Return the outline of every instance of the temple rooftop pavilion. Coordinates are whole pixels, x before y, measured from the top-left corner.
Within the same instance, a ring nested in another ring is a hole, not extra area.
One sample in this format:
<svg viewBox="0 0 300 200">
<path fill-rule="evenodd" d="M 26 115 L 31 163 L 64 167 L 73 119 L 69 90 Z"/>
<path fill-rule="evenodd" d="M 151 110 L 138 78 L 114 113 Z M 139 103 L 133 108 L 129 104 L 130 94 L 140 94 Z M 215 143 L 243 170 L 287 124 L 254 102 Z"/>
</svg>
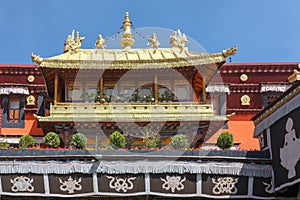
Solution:
<svg viewBox="0 0 300 200">
<path fill-rule="evenodd" d="M 273 199 L 274 193 L 272 186 L 272 169 L 269 151 L 250 152 L 244 151 L 169 150 L 165 148 L 156 151 L 148 150 L 99 150 L 97 142 L 102 143 L 115 130 L 133 133 L 143 132 L 144 128 L 155 131 L 161 124 L 159 131 L 163 146 L 168 144 L 171 136 L 181 133 L 186 135 L 195 134 L 190 140 L 192 147 L 200 145 L 206 136 L 214 133 L 210 128 L 216 130 L 228 120 L 228 116 L 216 114 L 212 104 L 207 102 L 205 89 L 216 73 L 226 61 L 226 57 L 235 54 L 237 48 L 231 48 L 215 54 L 191 52 L 184 46 L 188 37 L 176 31 L 170 38 L 170 48 L 158 48 L 159 41 L 155 35 L 148 39 L 151 49 L 133 49 L 134 39 L 131 32 L 131 25 L 128 13 L 126 13 L 120 44 L 123 49 L 105 49 L 105 40 L 99 34 L 95 49 L 81 49 L 81 42 L 85 39 L 75 32 L 68 36 L 63 54 L 49 58 L 42 58 L 33 54 L 32 59 L 39 64 L 45 79 L 48 94 L 43 100 L 46 105 L 51 104 L 50 111 L 38 116 L 39 124 L 44 132 L 53 131 L 58 132 L 63 144 L 68 145 L 73 134 L 80 131 L 88 135 L 88 150 L 30 150 L 0 149 L 0 195 L 4 198 L 18 199 L 68 198 L 105 197 L 109 199 L 127 196 L 133 199 L 136 196 L 149 199 L 166 198 L 173 199 L 199 197 L 206 198 Z M 134 140 L 131 145 L 139 145 Z"/>
<path fill-rule="evenodd" d="M 188 42 L 187 37 L 183 34 L 177 35 L 176 31 L 171 37 L 170 48 L 159 48 L 159 42 L 155 34 L 149 39 L 150 49 L 136 49 L 130 48 L 135 44 L 131 31 L 131 24 L 128 13 L 127 11 L 123 25 L 124 30 L 120 44 L 124 48 L 120 49 L 105 49 L 106 40 L 99 34 L 98 38 L 95 45 L 96 48 L 90 49 L 81 49 L 81 43 L 85 38 L 79 36 L 79 32 L 76 33 L 76 37 L 74 41 L 74 30 L 71 36 L 69 35 L 65 45 L 65 52 L 62 54 L 48 58 L 42 58 L 32 53 L 32 60 L 37 63 L 43 68 L 76 69 L 84 68 L 89 69 L 158 69 L 184 67 L 194 65 L 196 66 L 220 63 L 224 63 L 227 57 L 235 54 L 237 47 L 229 48 L 219 53 L 205 53 L 191 52 L 185 47 L 185 43 Z"/>
<path fill-rule="evenodd" d="M 167 122 L 160 133 L 167 138 L 178 132 L 179 123 L 185 126 L 186 131 L 195 131 L 199 136 L 193 143 L 194 145 L 202 143 L 207 132 L 210 122 L 213 129 L 209 131 L 211 135 L 222 126 L 229 118 L 225 115 L 216 115 L 212 104 L 207 104 L 205 89 L 217 72 L 226 61 L 227 57 L 236 54 L 236 47 L 230 48 L 218 53 L 192 52 L 184 45 L 188 42 L 187 35 L 175 31 L 170 37 L 170 48 L 160 48 L 158 39 L 155 33 L 147 39 L 151 48 L 143 49 L 133 48 L 135 41 L 133 37 L 129 16 L 127 12 L 123 24 L 123 31 L 120 42 L 122 49 L 106 49 L 106 41 L 100 33 L 93 49 L 81 49 L 81 43 L 85 38 L 80 36 L 78 32 L 68 35 L 64 48 L 65 53 L 45 59 L 32 53 L 32 60 L 40 65 L 47 85 L 48 95 L 46 103 L 51 103 L 49 116 L 38 116 L 39 121 L 45 132 L 50 131 L 62 132 L 69 130 L 65 137 L 70 138 L 73 133 L 77 132 L 80 126 L 85 132 L 88 126 L 91 130 L 87 134 L 91 144 L 95 143 L 94 135 L 101 129 L 108 135 L 114 131 L 122 129 L 118 125 L 121 121 L 123 129 L 128 130 L 132 128 L 130 122 L 137 123 L 141 127 L 150 122 L 155 130 L 158 126 L 154 123 Z M 195 129 L 195 121 L 199 127 Z"/>
</svg>

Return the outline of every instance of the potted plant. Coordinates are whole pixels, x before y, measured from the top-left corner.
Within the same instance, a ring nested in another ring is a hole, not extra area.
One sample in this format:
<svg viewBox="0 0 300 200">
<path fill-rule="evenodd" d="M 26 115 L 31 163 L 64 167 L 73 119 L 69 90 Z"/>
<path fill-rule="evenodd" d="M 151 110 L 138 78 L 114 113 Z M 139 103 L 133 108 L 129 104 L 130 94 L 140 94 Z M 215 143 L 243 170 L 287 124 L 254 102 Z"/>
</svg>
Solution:
<svg viewBox="0 0 300 200">
<path fill-rule="evenodd" d="M 161 97 L 161 102 L 166 102 L 167 100 L 166 96 L 166 92 L 162 94 Z"/>
<path fill-rule="evenodd" d="M 217 140 L 217 146 L 222 149 L 225 150 L 225 149 L 229 149 L 234 145 L 234 141 L 233 136 L 231 133 L 227 132 L 222 132 L 219 136 Z"/>
<path fill-rule="evenodd" d="M 106 95 L 104 98 L 106 103 L 107 101 L 108 103 L 111 102 L 111 95 Z"/>
<path fill-rule="evenodd" d="M 51 148 L 55 148 L 59 146 L 60 144 L 60 139 L 57 133 L 53 132 L 48 132 L 43 139 L 44 140 L 44 144 Z"/>
<path fill-rule="evenodd" d="M 82 100 L 82 101 L 86 101 L 87 99 L 88 94 L 89 93 L 85 92 L 83 93 L 82 93 L 80 97 Z"/>
<path fill-rule="evenodd" d="M 109 138 L 110 139 L 110 143 L 114 145 L 117 148 L 125 148 L 126 144 L 126 140 L 125 136 L 118 131 L 116 131 L 112 133 Z"/>
<path fill-rule="evenodd" d="M 1 140 L 0 145 L 1 150 L 2 148 L 6 148 L 5 149 L 10 147 L 10 144 L 6 142 L 2 142 Z"/>
<path fill-rule="evenodd" d="M 88 93 L 87 96 L 87 100 L 90 102 L 95 102 L 95 99 L 96 97 L 94 93 Z"/>
<path fill-rule="evenodd" d="M 182 149 L 188 147 L 188 141 L 187 136 L 182 134 L 177 134 L 179 135 L 176 135 L 172 137 L 171 136 L 171 140 L 170 145 L 175 149 Z"/>
<path fill-rule="evenodd" d="M 175 98 L 175 94 L 172 92 L 168 90 L 164 92 L 166 93 L 163 94 L 165 101 L 171 102 L 169 101 L 174 101 Z"/>
<path fill-rule="evenodd" d="M 138 93 L 135 91 L 131 96 L 131 97 L 130 101 L 134 102 L 138 101 Z"/>
<path fill-rule="evenodd" d="M 100 91 L 97 91 L 95 98 L 95 102 L 99 103 L 100 101 Z"/>
<path fill-rule="evenodd" d="M 19 143 L 19 148 L 24 148 L 33 147 L 35 145 L 35 141 L 33 137 L 30 135 L 24 135 L 20 138 Z"/>
<path fill-rule="evenodd" d="M 77 133 L 72 136 L 71 144 L 77 149 L 84 149 L 86 147 L 87 139 L 85 135 L 81 133 Z"/>
<path fill-rule="evenodd" d="M 155 148 L 158 147 L 158 144 L 160 140 L 160 136 L 159 134 L 155 134 L 151 136 L 145 136 L 143 140 L 145 142 L 146 146 L 147 147 L 151 149 L 151 148 Z"/>
<path fill-rule="evenodd" d="M 150 95 L 146 95 L 145 100 L 146 98 L 146 102 L 151 102 L 152 100 L 152 96 Z"/>
</svg>

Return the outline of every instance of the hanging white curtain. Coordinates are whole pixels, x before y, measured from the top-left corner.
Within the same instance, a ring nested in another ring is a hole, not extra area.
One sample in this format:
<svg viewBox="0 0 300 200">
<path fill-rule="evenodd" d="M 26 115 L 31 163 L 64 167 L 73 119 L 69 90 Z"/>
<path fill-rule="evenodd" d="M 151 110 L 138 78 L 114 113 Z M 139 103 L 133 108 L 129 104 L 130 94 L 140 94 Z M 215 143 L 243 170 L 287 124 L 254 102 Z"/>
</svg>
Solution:
<svg viewBox="0 0 300 200">
<path fill-rule="evenodd" d="M 28 87 L 20 87 L 14 86 L 11 86 L 7 87 L 0 87 L 0 95 L 3 95 L 12 94 L 10 93 L 15 94 L 22 94 L 27 95 L 29 94 L 29 90 Z"/>
</svg>

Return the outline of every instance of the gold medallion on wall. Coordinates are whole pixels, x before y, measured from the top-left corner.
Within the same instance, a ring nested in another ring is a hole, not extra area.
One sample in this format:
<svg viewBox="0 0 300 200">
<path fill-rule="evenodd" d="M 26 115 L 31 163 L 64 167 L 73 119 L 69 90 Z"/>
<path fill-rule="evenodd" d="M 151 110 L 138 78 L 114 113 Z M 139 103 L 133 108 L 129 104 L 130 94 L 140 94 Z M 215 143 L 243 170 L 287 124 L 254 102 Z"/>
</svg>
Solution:
<svg viewBox="0 0 300 200">
<path fill-rule="evenodd" d="M 244 82 L 248 80 L 248 76 L 246 74 L 242 74 L 240 77 L 240 80 Z"/>
<path fill-rule="evenodd" d="M 241 105 L 250 105 L 250 97 L 248 95 L 243 95 L 240 99 L 241 101 Z"/>
<path fill-rule="evenodd" d="M 27 81 L 30 83 L 32 83 L 35 79 L 36 78 L 32 75 L 30 75 L 27 77 Z"/>
</svg>

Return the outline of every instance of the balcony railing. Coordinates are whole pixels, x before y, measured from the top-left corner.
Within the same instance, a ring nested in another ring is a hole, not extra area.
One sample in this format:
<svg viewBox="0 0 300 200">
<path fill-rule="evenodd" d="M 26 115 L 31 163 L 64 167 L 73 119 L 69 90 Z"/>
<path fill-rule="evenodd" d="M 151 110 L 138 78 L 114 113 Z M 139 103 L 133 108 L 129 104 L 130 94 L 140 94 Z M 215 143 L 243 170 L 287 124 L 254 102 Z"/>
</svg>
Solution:
<svg viewBox="0 0 300 200">
<path fill-rule="evenodd" d="M 39 117 L 39 121 L 45 121 L 68 122 L 72 121 L 97 122 L 113 122 L 117 121 L 122 122 L 133 122 L 177 121 L 208 121 L 213 120 L 222 121 L 227 120 L 226 116 L 215 116 L 212 104 L 201 104 L 189 102 L 179 103 L 173 103 L 175 102 L 157 104 L 145 103 L 136 103 L 132 104 L 118 103 L 106 103 L 102 104 L 98 103 L 60 103 L 62 102 L 50 106 L 50 116 L 44 117 Z"/>
<path fill-rule="evenodd" d="M 142 114 L 153 113 L 167 113 L 171 114 L 182 113 L 190 113 L 212 115 L 214 114 L 213 105 L 211 104 L 184 103 L 175 103 L 170 103 L 153 104 L 149 103 L 136 103 L 132 104 L 116 103 L 105 104 L 93 103 L 57 103 L 57 105 L 51 105 L 50 111 L 50 115 L 61 113 L 69 113 L 69 112 L 74 114 L 79 113 L 77 114 L 90 113 L 88 112 L 95 113 L 104 114 L 109 113 L 113 113 L 117 114 L 118 113 L 122 114 L 129 113 L 138 113 Z"/>
</svg>

